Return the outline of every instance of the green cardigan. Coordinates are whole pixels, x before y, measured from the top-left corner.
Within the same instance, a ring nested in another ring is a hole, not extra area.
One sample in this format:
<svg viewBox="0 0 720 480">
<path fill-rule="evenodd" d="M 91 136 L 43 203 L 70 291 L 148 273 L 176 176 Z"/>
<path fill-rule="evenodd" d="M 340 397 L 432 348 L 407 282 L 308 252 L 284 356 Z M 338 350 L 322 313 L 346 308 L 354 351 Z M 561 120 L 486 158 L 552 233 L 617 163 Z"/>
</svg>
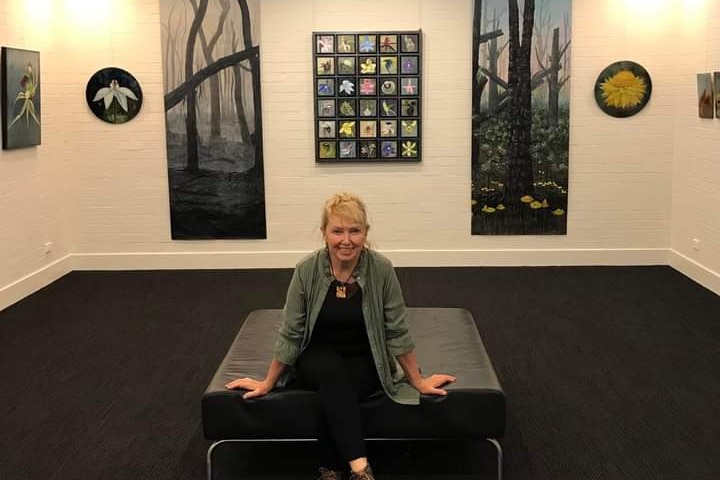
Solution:
<svg viewBox="0 0 720 480">
<path fill-rule="evenodd" d="M 401 367 L 395 357 L 413 350 L 415 345 L 406 325 L 407 310 L 398 280 L 391 262 L 378 252 L 364 248 L 353 276 L 363 291 L 363 313 L 373 358 L 385 393 L 394 401 L 404 404 L 419 404 L 419 392 L 408 384 Z M 330 272 L 329 254 L 324 248 L 312 253 L 298 263 L 289 286 L 285 305 L 282 314 L 282 322 L 274 349 L 274 357 L 285 365 L 293 365 L 300 354 L 309 344 L 314 326 L 333 278 Z"/>
</svg>

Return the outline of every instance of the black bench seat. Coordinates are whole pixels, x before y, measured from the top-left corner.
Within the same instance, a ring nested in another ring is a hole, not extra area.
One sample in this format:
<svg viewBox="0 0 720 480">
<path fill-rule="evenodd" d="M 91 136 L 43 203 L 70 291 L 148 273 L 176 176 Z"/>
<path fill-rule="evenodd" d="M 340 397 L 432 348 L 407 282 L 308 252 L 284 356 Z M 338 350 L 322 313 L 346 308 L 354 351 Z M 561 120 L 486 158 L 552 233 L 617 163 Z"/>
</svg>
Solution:
<svg viewBox="0 0 720 480">
<path fill-rule="evenodd" d="M 416 345 L 416 354 L 424 374 L 447 373 L 457 376 L 457 381 L 447 386 L 447 397 L 421 396 L 420 406 L 399 405 L 381 394 L 363 400 L 364 422 L 367 439 L 487 439 L 496 446 L 498 457 L 498 478 L 502 479 L 502 450 L 497 440 L 505 433 L 505 397 L 472 316 L 467 310 L 454 308 L 409 308 L 407 321 Z M 293 388 L 292 383 L 285 387 L 278 387 L 264 397 L 245 401 L 242 397 L 244 390 L 228 391 L 223 385 L 238 377 L 263 378 L 268 367 L 281 318 L 281 309 L 255 310 L 249 314 L 202 398 L 202 421 L 205 438 L 214 441 L 207 454 L 208 480 L 212 480 L 212 450 L 221 443 L 232 441 L 251 441 L 315 439 L 320 409 L 315 392 Z"/>
</svg>

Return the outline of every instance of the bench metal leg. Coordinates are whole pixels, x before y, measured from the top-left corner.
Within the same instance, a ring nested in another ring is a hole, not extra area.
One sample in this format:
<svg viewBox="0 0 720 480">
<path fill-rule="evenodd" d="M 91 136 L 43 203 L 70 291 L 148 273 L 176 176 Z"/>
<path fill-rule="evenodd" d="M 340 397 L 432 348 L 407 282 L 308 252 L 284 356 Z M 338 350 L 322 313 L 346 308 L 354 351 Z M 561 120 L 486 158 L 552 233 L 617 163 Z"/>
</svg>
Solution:
<svg viewBox="0 0 720 480">
<path fill-rule="evenodd" d="M 224 439 L 213 442 L 208 449 L 206 456 L 206 462 L 207 480 L 213 480 L 212 465 L 212 455 L 214 450 L 220 445 L 224 443 L 258 442 L 269 441 L 308 441 L 311 439 L 288 439 L 282 440 L 260 439 Z M 495 446 L 497 454 L 497 479 L 502 480 L 503 476 L 503 456 L 502 447 L 497 439 L 493 438 L 484 438 L 489 442 Z M 384 439 L 366 439 L 369 440 L 386 440 Z M 403 439 L 407 441 L 411 439 Z"/>
<path fill-rule="evenodd" d="M 206 464 L 207 480 L 212 480 L 212 454 L 214 450 L 219 444 L 223 443 L 222 439 L 221 441 L 217 441 L 212 443 L 208 449 L 206 456 Z"/>
<path fill-rule="evenodd" d="M 499 442 L 494 438 L 486 438 L 486 440 L 491 443 L 495 446 L 497 453 L 497 479 L 502 480 L 503 474 L 503 455 L 502 448 Z"/>
<path fill-rule="evenodd" d="M 213 442 L 208 449 L 206 456 L 206 462 L 207 480 L 213 480 L 212 465 L 212 455 L 214 450 L 220 445 L 224 443 L 236 442 L 245 442 L 248 440 L 238 439 L 225 439 Z"/>
<path fill-rule="evenodd" d="M 212 454 L 215 449 L 222 444 L 227 443 L 246 443 L 251 442 L 251 443 L 274 442 L 302 442 L 313 441 L 313 439 L 299 438 L 301 439 L 278 439 L 256 438 L 250 439 L 225 439 L 214 441 L 208 449 L 206 456 L 206 464 L 207 480 L 213 480 L 212 461 Z"/>
</svg>

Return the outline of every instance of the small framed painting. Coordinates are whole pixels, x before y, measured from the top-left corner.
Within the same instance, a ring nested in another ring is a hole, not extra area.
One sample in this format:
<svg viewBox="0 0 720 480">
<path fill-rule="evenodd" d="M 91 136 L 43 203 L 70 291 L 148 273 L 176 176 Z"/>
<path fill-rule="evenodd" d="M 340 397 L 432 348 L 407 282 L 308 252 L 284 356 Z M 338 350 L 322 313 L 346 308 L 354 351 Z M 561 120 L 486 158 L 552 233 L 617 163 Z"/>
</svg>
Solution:
<svg viewBox="0 0 720 480">
<path fill-rule="evenodd" d="M 698 114 L 700 118 L 713 119 L 714 115 L 713 78 L 711 73 L 702 73 L 697 75 L 697 90 Z"/>
<path fill-rule="evenodd" d="M 41 106 L 40 83 L 40 59 L 39 52 L 14 48 L 2 47 L 0 64 L 2 115 L 2 149 L 24 148 L 41 144 Z"/>
<path fill-rule="evenodd" d="M 714 90 L 715 115 L 716 118 L 720 119 L 720 72 L 713 72 Z"/>
<path fill-rule="evenodd" d="M 114 67 L 108 67 L 100 70 L 92 75 L 86 86 L 86 101 L 93 114 L 98 118 L 108 123 L 119 124 L 132 120 L 139 112 L 142 105 L 142 91 L 140 85 L 133 75 L 122 69 Z"/>
</svg>

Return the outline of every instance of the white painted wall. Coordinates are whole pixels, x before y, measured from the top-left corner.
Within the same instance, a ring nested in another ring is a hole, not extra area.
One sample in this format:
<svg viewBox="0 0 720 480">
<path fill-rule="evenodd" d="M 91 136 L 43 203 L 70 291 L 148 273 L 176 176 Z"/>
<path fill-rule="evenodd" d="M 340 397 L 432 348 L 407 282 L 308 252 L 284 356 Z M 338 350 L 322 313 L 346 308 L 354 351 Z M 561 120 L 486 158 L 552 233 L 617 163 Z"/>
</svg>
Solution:
<svg viewBox="0 0 720 480">
<path fill-rule="evenodd" d="M 672 253 L 669 264 L 720 293 L 720 209 L 720 119 L 699 119 L 696 102 L 691 101 L 696 94 L 695 75 L 702 72 L 720 71 L 720 31 L 717 27 L 720 23 L 720 2 L 708 0 L 705 12 L 699 12 L 691 18 L 686 28 L 679 32 L 676 67 L 679 82 L 675 98 L 676 108 L 673 187 Z"/>
<path fill-rule="evenodd" d="M 362 194 L 370 206 L 373 244 L 403 265 L 672 264 L 720 293 L 720 233 L 714 208 L 720 175 L 716 152 L 720 135 L 720 120 L 702 121 L 694 117 L 695 72 L 720 70 L 720 39 L 717 32 L 720 5 L 711 0 L 660 0 L 653 2 L 614 0 L 573 2 L 573 58 L 569 224 L 567 236 L 485 237 L 470 235 L 470 106 L 471 0 L 412 0 L 345 2 L 310 0 L 261 0 L 261 34 L 268 239 L 241 241 L 172 241 L 170 237 L 162 91 L 159 8 L 156 0 L 97 1 L 81 16 L 70 10 L 81 2 L 0 0 L 0 44 L 40 50 L 43 75 L 43 146 L 0 154 L 0 309 L 71 269 L 290 267 L 305 252 L 321 245 L 317 226 L 321 201 L 330 193 L 343 188 Z M 424 156 L 421 164 L 318 165 L 314 162 L 311 39 L 312 30 L 419 29 L 424 31 Z M 641 113 L 629 119 L 608 118 L 595 105 L 592 90 L 597 75 L 609 62 L 627 58 L 643 64 L 653 77 L 653 98 Z M 91 74 L 105 66 L 119 66 L 135 74 L 144 89 L 143 109 L 136 119 L 126 125 L 108 125 L 96 120 L 85 105 L 84 88 Z M 29 17 L 44 14 L 44 29 L 24 28 Z M 692 251 L 688 238 L 701 238 L 701 251 Z M 53 252 L 44 254 L 44 242 L 54 241 Z M 32 274 L 59 259 L 55 267 Z M 32 8 L 37 3 L 54 8 Z"/>
<path fill-rule="evenodd" d="M 42 145 L 30 148 L 4 151 L 0 149 L 0 309 L 50 282 L 69 271 L 63 260 L 73 249 L 73 217 L 76 180 L 71 159 L 72 141 L 64 129 L 67 120 L 74 115 L 67 106 L 73 97 L 69 93 L 71 82 L 62 74 L 64 61 L 59 38 L 63 30 L 51 25 L 49 14 L 29 15 L 35 5 L 31 2 L 0 0 L 0 45 L 10 47 L 41 51 Z M 53 242 L 46 254 L 45 242 Z"/>
</svg>

